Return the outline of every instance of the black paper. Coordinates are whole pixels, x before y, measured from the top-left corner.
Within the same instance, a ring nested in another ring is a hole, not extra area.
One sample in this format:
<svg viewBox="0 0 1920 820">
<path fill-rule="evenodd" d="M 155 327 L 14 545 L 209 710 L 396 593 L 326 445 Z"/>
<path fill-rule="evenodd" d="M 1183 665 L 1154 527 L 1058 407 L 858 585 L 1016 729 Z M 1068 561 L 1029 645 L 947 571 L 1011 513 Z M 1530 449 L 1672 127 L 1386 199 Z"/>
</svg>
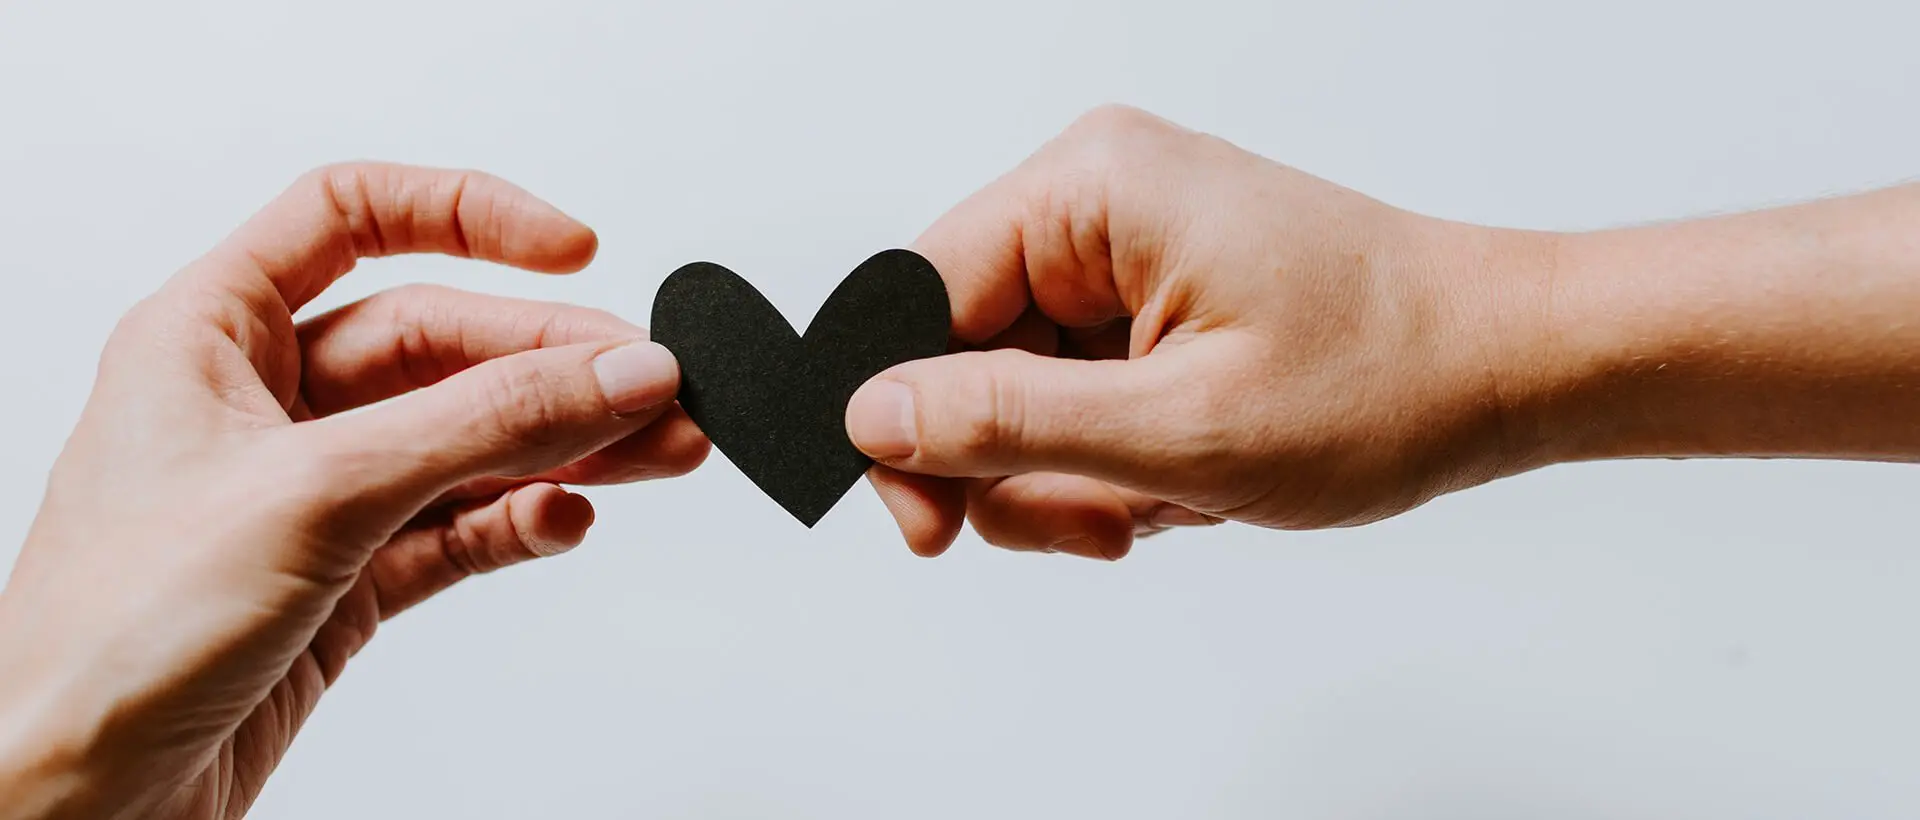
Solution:
<svg viewBox="0 0 1920 820">
<path fill-rule="evenodd" d="M 651 338 L 674 353 L 682 371 L 679 403 L 719 449 L 761 489 L 809 528 L 827 513 L 872 464 L 846 437 L 844 418 L 849 398 L 862 383 L 895 364 L 947 352 L 951 312 L 944 282 L 930 262 L 910 250 L 887 250 L 871 258 L 845 277 L 801 336 L 756 288 L 717 263 L 694 262 L 672 273 L 661 286 L 652 310 Z"/>
</svg>

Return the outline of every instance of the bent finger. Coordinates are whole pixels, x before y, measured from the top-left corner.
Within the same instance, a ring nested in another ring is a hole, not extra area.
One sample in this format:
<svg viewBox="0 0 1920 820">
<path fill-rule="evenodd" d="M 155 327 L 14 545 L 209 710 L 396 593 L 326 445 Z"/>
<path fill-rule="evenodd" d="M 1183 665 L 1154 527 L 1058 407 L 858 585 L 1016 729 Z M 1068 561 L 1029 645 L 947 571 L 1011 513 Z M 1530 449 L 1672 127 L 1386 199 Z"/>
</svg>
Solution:
<svg viewBox="0 0 1920 820">
<path fill-rule="evenodd" d="M 678 368 L 670 352 L 653 342 L 588 344 L 529 351 L 496 359 L 363 412 L 334 416 L 299 427 L 334 464 L 354 473 L 334 479 L 351 497 L 346 510 L 375 511 L 404 520 L 453 487 L 486 476 L 534 476 L 563 466 L 642 429 L 670 407 L 678 385 Z"/>
<path fill-rule="evenodd" d="M 551 484 L 536 484 L 512 490 L 487 503 L 449 508 L 416 522 L 374 553 L 365 571 L 376 591 L 380 618 L 390 618 L 467 578 L 537 558 L 560 554 L 580 544 L 595 519 L 590 501 Z"/>
<path fill-rule="evenodd" d="M 640 430 L 566 465 L 528 477 L 506 476 L 487 476 L 467 481 L 442 495 L 441 502 L 491 497 L 510 488 L 541 482 L 580 486 L 624 484 L 683 475 L 699 467 L 711 452 L 711 442 L 676 404 L 670 407 L 657 419 Z"/>
<path fill-rule="evenodd" d="M 303 176 L 205 257 L 189 267 L 189 275 L 214 277 L 234 286 L 256 277 L 275 289 L 290 310 L 297 310 L 353 268 L 357 259 L 407 253 L 430 252 L 486 260 L 540 272 L 570 272 L 586 266 L 598 247 L 593 231 L 535 196 L 499 178 L 473 171 L 424 168 L 381 163 L 350 163 L 323 167 Z"/>
<path fill-rule="evenodd" d="M 876 464 L 868 471 L 867 478 L 893 517 L 910 550 L 921 557 L 936 557 L 944 553 L 956 539 L 965 521 L 967 501 L 964 484 L 960 480 L 907 473 Z"/>
<path fill-rule="evenodd" d="M 975 345 L 1008 329 L 1031 303 L 1055 323 L 1070 327 L 1091 326 L 1138 312 L 1155 285 L 1161 247 L 1183 201 L 1154 169 L 1165 164 L 1167 156 L 1190 145 L 1197 135 L 1150 114 L 1122 106 L 1107 106 L 1090 111 L 1014 169 L 949 210 L 915 241 L 915 248 L 939 268 L 951 294 L 954 336 Z"/>
<path fill-rule="evenodd" d="M 322 417 L 363 406 L 435 384 L 478 363 L 529 350 L 589 342 L 647 338 L 645 330 L 605 311 L 578 306 L 501 297 L 436 286 L 412 285 L 376 294 L 301 323 L 296 330 L 302 359 L 302 394 L 315 417 Z"/>
<path fill-rule="evenodd" d="M 1058 552 L 1110 562 L 1126 556 L 1134 539 L 1134 517 L 1125 499 L 1110 486 L 1095 479 L 1058 473 L 1031 473 L 1002 479 L 971 482 L 967 514 L 977 533 L 990 544 L 1015 551 Z"/>
</svg>

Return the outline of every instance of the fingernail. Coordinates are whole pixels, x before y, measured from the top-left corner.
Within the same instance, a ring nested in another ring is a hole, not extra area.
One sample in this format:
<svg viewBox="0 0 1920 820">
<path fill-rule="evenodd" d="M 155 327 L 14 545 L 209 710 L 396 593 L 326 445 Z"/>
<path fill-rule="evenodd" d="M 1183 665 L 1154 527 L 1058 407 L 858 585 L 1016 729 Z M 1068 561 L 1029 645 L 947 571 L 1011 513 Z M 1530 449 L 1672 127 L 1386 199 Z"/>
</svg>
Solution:
<svg viewBox="0 0 1920 820">
<path fill-rule="evenodd" d="M 1174 527 L 1209 526 L 1219 523 L 1220 519 L 1213 518 L 1178 505 L 1166 504 L 1155 508 L 1148 519 L 1152 526 L 1161 528 Z"/>
<path fill-rule="evenodd" d="M 664 403 L 672 399 L 677 389 L 678 377 L 677 362 L 669 351 L 659 344 L 647 341 L 638 341 L 600 353 L 593 359 L 592 366 L 605 400 L 615 414 L 635 413 Z"/>
<path fill-rule="evenodd" d="M 884 379 L 870 382 L 859 389 L 850 400 L 847 415 L 848 434 L 856 447 L 874 458 L 898 458 L 912 455 L 917 449 L 917 422 L 912 389 L 904 384 Z"/>
</svg>

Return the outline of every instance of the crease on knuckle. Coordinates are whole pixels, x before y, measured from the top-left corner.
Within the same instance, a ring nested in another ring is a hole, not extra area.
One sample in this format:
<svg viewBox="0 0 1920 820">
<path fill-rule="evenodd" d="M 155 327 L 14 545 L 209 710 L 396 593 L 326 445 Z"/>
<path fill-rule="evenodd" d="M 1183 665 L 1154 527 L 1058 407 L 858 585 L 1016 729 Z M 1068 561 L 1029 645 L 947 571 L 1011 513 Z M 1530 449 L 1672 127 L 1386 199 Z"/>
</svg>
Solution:
<svg viewBox="0 0 1920 820">
<path fill-rule="evenodd" d="M 465 207 L 469 201 L 467 196 L 477 174 L 471 171 L 461 171 L 453 174 L 446 197 L 444 217 L 450 250 L 459 256 L 472 258 L 478 256 L 473 243 L 477 237 L 482 238 L 498 236 L 493 224 L 496 218 L 493 199 L 489 197 L 479 197 L 478 201 L 486 212 L 474 221 L 481 229 L 477 231 L 469 231 Z"/>
<path fill-rule="evenodd" d="M 410 384 L 422 386 L 435 384 L 463 368 L 460 362 L 450 360 L 443 346 L 435 343 L 433 328 L 450 326 L 459 329 L 459 322 L 443 322 L 443 297 L 450 289 L 430 284 L 412 284 L 384 293 L 390 324 L 396 329 L 392 337 L 392 357 L 403 377 Z M 456 352 L 463 346 L 456 341 L 452 347 Z"/>
<path fill-rule="evenodd" d="M 641 340 L 650 339 L 650 332 L 645 328 L 636 326 L 611 311 L 598 308 L 581 308 L 571 315 L 571 321 L 578 329 L 589 332 L 591 336 L 605 335 L 611 338 L 635 338 Z M 558 321 L 561 313 L 556 311 L 552 316 Z"/>
<path fill-rule="evenodd" d="M 374 257 L 387 255 L 392 247 L 374 203 L 374 168 L 357 162 L 324 166 L 310 173 L 306 184 L 313 186 L 335 215 L 340 227 L 338 234 L 346 238 L 350 245 L 350 257 Z M 398 209 L 404 211 L 411 209 L 411 202 L 395 203 Z"/>
<path fill-rule="evenodd" d="M 439 531 L 437 542 L 442 559 L 461 576 L 472 576 L 486 573 L 492 568 L 480 557 L 486 549 L 484 537 L 469 516 L 457 516 Z"/>
<path fill-rule="evenodd" d="M 590 341 L 610 340 L 632 337 L 646 338 L 645 332 L 632 327 L 609 311 L 593 308 L 533 303 L 538 309 L 515 313 L 512 337 L 527 350 L 545 349 Z"/>
<path fill-rule="evenodd" d="M 1017 431 L 1021 429 L 1026 400 L 1017 381 L 1001 374 L 998 364 L 1012 358 L 1011 351 L 995 351 L 977 354 L 987 365 L 974 371 L 972 376 L 958 385 L 957 395 L 964 399 L 951 405 L 953 415 L 942 428 L 953 431 L 935 456 L 941 460 L 976 466 L 1012 456 L 1019 446 Z"/>
<path fill-rule="evenodd" d="M 561 446 L 566 440 L 567 425 L 563 399 L 556 387 L 537 371 L 528 369 L 510 372 L 483 382 L 481 400 L 491 414 L 490 434 L 496 443 L 514 450 L 544 452 Z"/>
</svg>

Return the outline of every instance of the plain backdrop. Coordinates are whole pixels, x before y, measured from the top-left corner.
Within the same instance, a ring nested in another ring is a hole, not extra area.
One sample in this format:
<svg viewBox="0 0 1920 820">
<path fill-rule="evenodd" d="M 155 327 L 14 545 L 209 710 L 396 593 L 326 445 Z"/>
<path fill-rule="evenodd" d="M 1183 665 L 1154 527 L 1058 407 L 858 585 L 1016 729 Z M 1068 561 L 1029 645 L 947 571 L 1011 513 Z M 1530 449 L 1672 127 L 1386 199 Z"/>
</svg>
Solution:
<svg viewBox="0 0 1920 820">
<path fill-rule="evenodd" d="M 864 483 L 812 532 L 799 527 L 718 455 L 692 478 L 592 492 L 602 521 L 576 553 L 472 581 L 385 626 L 313 717 L 254 813 L 263 818 L 1186 818 L 1888 818 L 1920 816 L 1919 468 L 1835 463 L 1640 462 L 1557 467 L 1442 500 L 1395 521 L 1356 530 L 1295 534 L 1232 526 L 1148 540 L 1120 565 L 992 551 L 970 535 L 940 561 L 912 558 Z M 1920 9 L 1909 2 L 1646 1 L 972 0 L 968 2 L 28 2 L 0 2 L 0 520 L 0 559 L 10 563 L 115 317 L 309 167 L 355 157 L 485 169 L 525 185 L 598 229 L 603 252 L 584 275 L 548 279 L 469 262 L 414 258 L 368 263 L 327 295 L 321 308 L 413 280 L 590 304 L 644 321 L 657 283 L 679 263 L 709 258 L 743 271 L 801 325 L 853 263 L 910 240 L 936 216 L 1099 102 L 1130 102 L 1401 206 L 1460 220 L 1568 231 L 1750 208 L 1896 183 L 1920 169 Z"/>
</svg>

